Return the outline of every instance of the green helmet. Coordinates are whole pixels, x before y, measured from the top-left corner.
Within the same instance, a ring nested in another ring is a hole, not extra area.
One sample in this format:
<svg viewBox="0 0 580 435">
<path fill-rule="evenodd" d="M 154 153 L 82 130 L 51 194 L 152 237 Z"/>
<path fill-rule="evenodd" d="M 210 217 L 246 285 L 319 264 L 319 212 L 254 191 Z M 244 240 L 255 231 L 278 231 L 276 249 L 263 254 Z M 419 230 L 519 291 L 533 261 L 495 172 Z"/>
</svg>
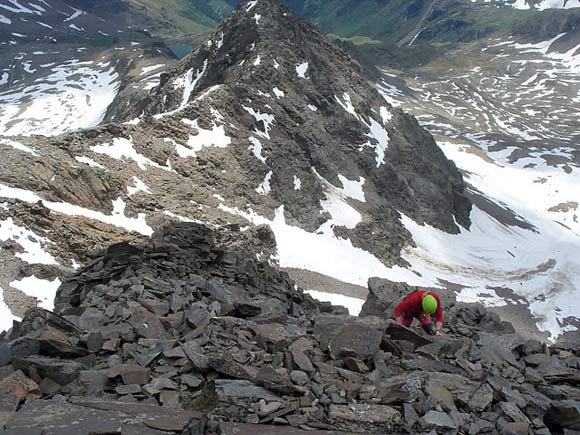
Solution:
<svg viewBox="0 0 580 435">
<path fill-rule="evenodd" d="M 433 296 L 428 294 L 422 298 L 422 307 L 425 312 L 430 315 L 435 313 L 438 307 L 437 299 Z"/>
</svg>

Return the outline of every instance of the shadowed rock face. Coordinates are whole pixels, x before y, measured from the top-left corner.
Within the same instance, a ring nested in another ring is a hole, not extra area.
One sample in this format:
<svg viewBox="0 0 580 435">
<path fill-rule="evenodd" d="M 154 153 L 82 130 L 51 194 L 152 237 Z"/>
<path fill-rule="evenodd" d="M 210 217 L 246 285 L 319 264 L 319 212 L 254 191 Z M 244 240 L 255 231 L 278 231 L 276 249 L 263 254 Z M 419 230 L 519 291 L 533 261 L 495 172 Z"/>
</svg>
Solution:
<svg viewBox="0 0 580 435">
<path fill-rule="evenodd" d="M 139 247 L 126 244 L 113 245 L 89 265 L 68 278 L 59 291 L 56 314 L 40 309 L 31 310 L 0 342 L 0 427 L 8 434 L 184 434 L 280 434 L 309 433 L 322 434 L 447 432 L 456 431 L 476 433 L 484 428 L 491 433 L 533 427 L 536 434 L 548 434 L 550 430 L 575 430 L 580 423 L 578 358 L 577 349 L 550 348 L 535 341 L 524 341 L 479 305 L 453 304 L 453 298 L 446 298 L 445 335 L 438 337 L 425 335 L 421 329 L 398 326 L 384 316 L 351 317 L 344 308 L 316 302 L 295 285 L 286 274 L 251 258 L 247 253 L 216 246 L 220 233 L 198 224 L 181 224 L 163 229 Z M 368 305 L 376 305 L 377 294 L 389 303 L 388 288 L 397 289 L 397 284 L 372 279 Z"/>
</svg>

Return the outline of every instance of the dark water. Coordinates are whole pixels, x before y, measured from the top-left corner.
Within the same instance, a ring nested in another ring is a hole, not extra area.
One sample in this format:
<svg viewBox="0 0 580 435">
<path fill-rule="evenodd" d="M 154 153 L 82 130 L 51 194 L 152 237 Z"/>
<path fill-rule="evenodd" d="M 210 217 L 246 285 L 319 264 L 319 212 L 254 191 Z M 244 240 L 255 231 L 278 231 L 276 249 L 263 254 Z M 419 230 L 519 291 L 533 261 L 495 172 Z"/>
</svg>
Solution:
<svg viewBox="0 0 580 435">
<path fill-rule="evenodd" d="M 173 53 L 178 59 L 181 59 L 189 54 L 193 49 L 193 47 L 189 45 L 171 44 L 167 44 L 167 46 Z"/>
</svg>

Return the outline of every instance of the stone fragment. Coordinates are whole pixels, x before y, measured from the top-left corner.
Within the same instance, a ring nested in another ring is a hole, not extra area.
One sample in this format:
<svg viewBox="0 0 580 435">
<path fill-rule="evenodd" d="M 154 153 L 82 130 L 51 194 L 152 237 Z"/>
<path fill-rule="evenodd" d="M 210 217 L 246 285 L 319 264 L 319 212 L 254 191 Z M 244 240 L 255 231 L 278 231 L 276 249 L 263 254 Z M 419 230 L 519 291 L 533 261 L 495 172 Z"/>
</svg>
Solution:
<svg viewBox="0 0 580 435">
<path fill-rule="evenodd" d="M 316 426 L 324 426 L 322 425 L 318 425 L 310 421 L 307 430 L 300 430 L 299 428 L 288 426 L 267 426 L 267 433 L 264 432 L 266 426 L 257 424 L 238 423 L 230 422 L 220 422 L 220 434 L 225 435 L 255 435 L 259 434 L 266 435 L 295 435 L 299 434 L 308 435 L 354 435 L 350 433 L 340 432 L 333 430 L 328 430 L 322 429 L 318 430 L 312 429 Z"/>
<path fill-rule="evenodd" d="M 197 340 L 191 340 L 181 345 L 182 349 L 197 371 L 204 372 L 208 370 L 209 366 L 209 360 L 205 354 L 202 348 Z"/>
<path fill-rule="evenodd" d="M 336 405 L 332 404 L 329 408 L 328 418 L 331 423 L 341 430 L 354 432 L 389 433 L 393 431 L 396 425 L 400 424 L 402 419 L 400 412 L 391 407 L 382 405 L 359 404 L 341 405 Z"/>
<path fill-rule="evenodd" d="M 203 384 L 204 380 L 202 378 L 192 375 L 186 374 L 181 376 L 181 382 L 186 385 L 192 388 L 197 388 L 201 386 Z"/>
<path fill-rule="evenodd" d="M 530 423 L 529 419 L 514 403 L 510 402 L 501 402 L 500 407 L 504 414 L 510 419 L 514 422 L 519 423 Z"/>
<path fill-rule="evenodd" d="M 165 390 L 160 392 L 159 396 L 159 400 L 163 407 L 168 408 L 177 409 L 181 408 L 179 401 L 179 394 L 175 391 L 171 391 Z"/>
<path fill-rule="evenodd" d="M 314 367 L 311 362 L 307 355 L 304 353 L 299 351 L 295 351 L 292 355 L 293 355 L 294 362 L 299 369 L 305 372 L 310 373 L 314 372 Z"/>
<path fill-rule="evenodd" d="M 257 415 L 261 418 L 262 418 L 271 414 L 272 414 L 282 408 L 282 403 L 278 402 L 271 402 L 267 403 L 266 401 L 262 400 L 261 399 Z"/>
<path fill-rule="evenodd" d="M 493 394 L 494 392 L 490 385 L 485 382 L 473 395 L 470 399 L 468 405 L 470 410 L 478 412 L 482 412 L 486 410 L 491 404 L 493 400 Z"/>
<path fill-rule="evenodd" d="M 28 403 L 6 423 L 7 434 L 34 435 L 44 434 L 49 435 L 111 434 L 134 435 L 166 435 L 166 431 L 181 432 L 194 420 L 202 421 L 201 414 L 189 411 L 179 411 L 148 405 L 130 404 L 118 402 L 104 402 L 86 401 L 75 404 L 62 401 L 35 401 Z"/>
<path fill-rule="evenodd" d="M 452 394 L 444 387 L 435 386 L 435 385 L 427 383 L 426 388 L 426 393 L 430 395 L 434 398 L 436 402 L 440 404 L 444 411 L 448 412 L 453 411 L 458 411 L 454 401 Z"/>
<path fill-rule="evenodd" d="M 163 356 L 167 358 L 185 358 L 186 356 L 185 352 L 184 352 L 182 347 L 178 347 L 171 349 L 163 352 Z"/>
<path fill-rule="evenodd" d="M 287 341 L 289 339 L 290 335 L 286 329 L 280 324 L 265 324 L 253 326 L 253 329 L 259 346 L 263 349 L 271 353 L 273 353 L 285 350 Z"/>
<path fill-rule="evenodd" d="M 456 430 L 457 426 L 455 422 L 450 418 L 448 414 L 432 410 L 419 419 L 419 424 L 423 430 L 430 430 L 434 429 L 438 431 L 441 430 Z"/>
<path fill-rule="evenodd" d="M 411 428 L 419 419 L 419 416 L 412 405 L 407 403 L 403 403 L 404 420 L 407 427 L 407 428 Z"/>
<path fill-rule="evenodd" d="M 109 370 L 84 370 L 79 372 L 78 382 L 82 387 L 85 395 L 90 396 L 98 397 L 103 394 L 104 391 L 112 386 L 113 382 L 108 376 Z"/>
<path fill-rule="evenodd" d="M 367 365 L 362 361 L 358 359 L 350 357 L 348 357 L 344 359 L 344 361 L 345 367 L 348 369 L 358 373 L 368 373 L 369 369 Z"/>
<path fill-rule="evenodd" d="M 535 354 L 529 355 L 524 358 L 524 361 L 529 365 L 533 367 L 536 367 L 543 364 L 548 364 L 553 360 L 550 356 L 543 353 L 539 353 Z"/>
<path fill-rule="evenodd" d="M 343 327 L 338 334 L 329 341 L 328 347 L 332 358 L 337 359 L 344 355 L 343 350 L 352 350 L 358 358 L 365 360 L 373 357 L 379 350 L 383 334 L 375 329 L 371 327 L 361 324 L 355 323 Z"/>
<path fill-rule="evenodd" d="M 546 413 L 544 420 L 545 423 L 548 428 L 558 430 L 559 428 L 563 428 L 571 430 L 580 431 L 580 401 L 570 400 L 562 400 L 558 401 L 552 401 L 549 408 Z"/>
<path fill-rule="evenodd" d="M 474 422 L 470 424 L 468 433 L 469 435 L 488 434 L 492 434 L 497 432 L 495 423 L 479 418 L 475 418 Z"/>
<path fill-rule="evenodd" d="M 221 401 L 235 403 L 241 399 L 248 399 L 254 401 L 258 401 L 261 399 L 268 401 L 276 401 L 281 402 L 282 400 L 279 396 L 249 381 L 243 380 L 215 379 L 215 388 L 217 396 Z"/>
<path fill-rule="evenodd" d="M 49 378 L 43 378 L 39 385 L 41 391 L 44 396 L 51 396 L 55 394 L 60 391 L 61 391 L 61 385 L 60 385 Z"/>
<path fill-rule="evenodd" d="M 154 314 L 142 307 L 141 307 L 134 310 L 130 319 L 129 322 L 133 327 L 139 337 L 154 339 L 164 339 L 169 338 L 167 332 L 158 316 Z"/>
<path fill-rule="evenodd" d="M 193 419 L 200 420 L 204 417 L 200 412 L 164 408 L 157 405 L 125 403 L 120 402 L 108 401 L 78 399 L 73 401 L 74 404 L 93 410 L 101 410 L 109 412 L 117 412 L 132 416 L 149 428 L 165 431 L 181 432 L 190 424 Z"/>
<path fill-rule="evenodd" d="M 304 385 L 308 384 L 309 380 L 309 379 L 308 375 L 304 372 L 296 370 L 295 370 L 290 373 L 290 378 L 293 383 L 297 385 Z"/>
<path fill-rule="evenodd" d="M 192 328 L 205 328 L 209 323 L 210 318 L 207 309 L 201 307 L 189 308 L 185 313 L 185 316 L 187 321 Z"/>
<path fill-rule="evenodd" d="M 416 346 L 421 347 L 432 343 L 434 341 L 416 332 L 412 329 L 396 323 L 392 322 L 387 328 L 386 332 L 392 339 L 412 342 Z"/>
<path fill-rule="evenodd" d="M 29 378 L 20 370 L 18 370 L 1 381 L 0 382 L 0 393 L 13 396 L 19 399 L 21 401 L 41 398 L 41 392 L 38 384 Z"/>
<path fill-rule="evenodd" d="M 141 393 L 142 389 L 140 385 L 134 384 L 130 385 L 122 385 L 115 388 L 115 392 L 120 395 L 136 394 Z"/>
<path fill-rule="evenodd" d="M 77 379 L 80 371 L 87 367 L 77 362 L 70 360 L 55 359 L 37 355 L 33 355 L 26 358 L 15 358 L 13 364 L 15 368 L 22 370 L 27 373 L 35 372 L 42 378 L 47 377 L 61 385 L 65 385 Z"/>
<path fill-rule="evenodd" d="M 513 423 L 508 423 L 503 426 L 501 431 L 501 435 L 528 435 L 530 428 L 530 423 L 519 422 L 521 423 L 511 422 Z"/>
<path fill-rule="evenodd" d="M 154 378 L 151 382 L 143 387 L 144 391 L 151 395 L 155 395 L 159 394 L 163 390 L 177 390 L 177 384 L 170 379 L 164 378 Z"/>
<path fill-rule="evenodd" d="M 398 376 L 394 376 L 383 382 L 376 385 L 376 389 L 374 396 L 381 400 L 379 403 L 389 405 L 412 401 L 416 399 L 422 391 L 423 379 L 420 375 L 400 375 Z"/>
<path fill-rule="evenodd" d="M 146 385 L 149 381 L 149 369 L 140 366 L 136 364 L 128 363 L 115 366 L 109 370 L 108 374 L 109 378 L 115 378 L 119 376 L 121 377 L 122 381 L 125 385 L 137 384 L 138 385 Z"/>
<path fill-rule="evenodd" d="M 242 318 L 249 318 L 257 316 L 262 313 L 262 307 L 258 304 L 253 302 L 247 301 L 243 301 L 235 303 L 235 316 Z"/>
</svg>

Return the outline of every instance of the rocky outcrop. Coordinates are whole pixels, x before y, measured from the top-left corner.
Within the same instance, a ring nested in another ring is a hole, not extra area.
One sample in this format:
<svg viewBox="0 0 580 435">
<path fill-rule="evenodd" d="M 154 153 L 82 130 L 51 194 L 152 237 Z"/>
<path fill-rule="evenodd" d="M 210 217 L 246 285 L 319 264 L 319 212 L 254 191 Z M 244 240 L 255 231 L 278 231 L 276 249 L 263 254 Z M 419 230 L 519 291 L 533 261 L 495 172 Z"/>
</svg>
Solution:
<svg viewBox="0 0 580 435">
<path fill-rule="evenodd" d="M 55 314 L 38 308 L 29 312 L 0 343 L 0 426 L 9 434 L 123 434 L 300 433 L 305 430 L 320 434 L 359 433 L 572 433 L 580 425 L 579 364 L 577 349 L 551 348 L 500 329 L 485 332 L 495 324 L 483 307 L 457 304 L 449 310 L 443 337 L 427 336 L 413 328 L 402 327 L 383 316 L 351 317 L 345 309 L 316 301 L 297 288 L 287 275 L 242 253 L 216 246 L 216 232 L 196 224 L 180 224 L 155 233 L 150 242 L 140 246 L 117 244 L 65 281 L 59 291 Z"/>
</svg>

